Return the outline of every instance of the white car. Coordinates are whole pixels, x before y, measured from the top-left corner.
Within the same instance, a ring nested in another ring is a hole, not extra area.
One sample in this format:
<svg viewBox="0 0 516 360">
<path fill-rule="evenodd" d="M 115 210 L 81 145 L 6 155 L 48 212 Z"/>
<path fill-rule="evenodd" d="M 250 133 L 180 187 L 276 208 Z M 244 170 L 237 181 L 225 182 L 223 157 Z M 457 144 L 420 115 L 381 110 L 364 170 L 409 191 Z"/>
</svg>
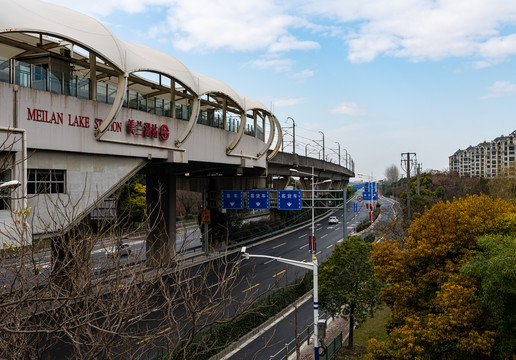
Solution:
<svg viewBox="0 0 516 360">
<path fill-rule="evenodd" d="M 339 221 L 337 217 L 335 216 L 330 216 L 328 222 L 329 225 L 335 225 L 339 223 Z"/>
<path fill-rule="evenodd" d="M 123 243 L 122 244 L 118 246 L 114 246 L 106 250 L 106 255 L 109 257 L 115 257 L 128 256 L 131 254 L 131 250 L 129 244 Z"/>
</svg>

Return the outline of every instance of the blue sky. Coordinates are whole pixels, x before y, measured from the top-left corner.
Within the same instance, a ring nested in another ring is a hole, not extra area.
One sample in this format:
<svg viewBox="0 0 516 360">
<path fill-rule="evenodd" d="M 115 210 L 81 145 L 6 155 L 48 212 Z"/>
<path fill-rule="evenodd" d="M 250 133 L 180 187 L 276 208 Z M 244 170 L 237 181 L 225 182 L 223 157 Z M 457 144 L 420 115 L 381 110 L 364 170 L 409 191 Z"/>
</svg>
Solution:
<svg viewBox="0 0 516 360">
<path fill-rule="evenodd" d="M 324 132 L 326 154 L 335 154 L 340 143 L 342 155 L 345 148 L 355 161 L 356 173 L 383 178 L 387 167 L 395 163 L 399 168 L 402 152 L 414 152 L 424 169 L 444 170 L 448 169 L 448 157 L 456 151 L 516 130 L 516 1 L 512 0 L 390 0 L 347 1 L 329 0 L 276 1 L 272 0 L 77 0 L 52 0 L 51 2 L 70 7 L 98 18 L 120 38 L 149 45 L 177 58 L 193 71 L 205 74 L 228 84 L 238 92 L 259 100 L 271 107 L 282 125 L 291 128 L 290 116 L 296 123 L 296 153 L 304 154 L 306 150 L 315 157 L 319 156 L 317 141 L 321 144 Z M 291 134 L 285 136 L 285 151 L 292 151 Z"/>
</svg>

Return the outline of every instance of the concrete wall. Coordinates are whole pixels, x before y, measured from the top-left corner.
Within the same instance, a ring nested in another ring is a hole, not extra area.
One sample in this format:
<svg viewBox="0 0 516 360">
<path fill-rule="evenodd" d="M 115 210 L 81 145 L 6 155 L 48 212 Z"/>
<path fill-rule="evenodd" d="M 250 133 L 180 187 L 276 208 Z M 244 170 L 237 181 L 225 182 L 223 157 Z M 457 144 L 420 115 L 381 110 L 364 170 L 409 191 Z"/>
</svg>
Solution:
<svg viewBox="0 0 516 360">
<path fill-rule="evenodd" d="M 239 156 L 226 156 L 226 149 L 235 137 L 235 133 L 203 125 L 196 124 L 191 135 L 181 147 L 184 151 L 181 156 L 170 156 L 169 151 L 150 147 L 123 145 L 97 141 L 93 134 L 100 121 L 105 118 L 112 105 L 79 99 L 74 97 L 53 94 L 46 91 L 40 91 L 0 82 L 0 126 L 8 126 L 26 129 L 30 148 L 98 154 L 164 159 L 178 162 L 199 161 L 249 166 L 266 168 L 266 160 L 265 156 L 258 160 L 246 159 L 243 163 Z M 121 141 L 160 146 L 175 147 L 175 141 L 183 132 L 187 126 L 188 122 L 126 108 L 122 108 L 120 114 L 102 139 Z M 131 119 L 135 124 L 139 122 L 157 125 L 158 130 L 163 124 L 168 127 L 170 135 L 167 140 L 130 134 L 127 129 Z M 232 153 L 255 157 L 264 145 L 263 141 L 243 134 L 241 142 Z"/>
<path fill-rule="evenodd" d="M 238 134 L 207 126 L 196 124 L 191 135 L 181 147 L 185 152 L 172 151 L 148 146 L 139 146 L 98 141 L 94 136 L 94 131 L 109 112 L 111 105 L 17 86 L 0 82 L 0 127 L 19 128 L 26 131 L 28 159 L 27 169 L 57 169 L 66 171 L 66 194 L 29 195 L 26 205 L 31 208 L 31 216 L 28 220 L 28 232 L 32 231 L 36 234 L 68 226 L 71 220 L 81 214 L 86 214 L 93 208 L 95 201 L 111 192 L 149 160 L 180 164 L 186 173 L 191 164 L 208 164 L 212 167 L 222 166 L 244 167 L 255 173 L 265 173 L 266 155 L 260 159 L 251 159 L 264 147 L 264 142 L 256 138 L 244 135 L 233 153 L 245 156 L 227 156 L 226 148 Z M 110 129 L 102 139 L 173 148 L 176 140 L 187 127 L 189 122 L 123 108 Z M 132 134 L 127 131 L 130 122 L 150 123 L 158 128 L 165 124 L 169 130 L 169 139 L 164 139 Z M 18 221 L 11 216 L 24 208 L 22 200 L 13 201 L 12 211 L 0 210 L 0 227 L 9 233 Z M 237 178 L 237 180 L 220 179 L 222 188 L 251 188 L 265 184 L 264 178 L 254 179 Z M 187 178 L 178 180 L 179 188 L 189 188 L 200 192 L 207 186 L 207 180 Z M 18 161 L 22 160 L 22 144 L 17 140 L 13 146 L 1 150 L 12 152 Z M 23 172 L 19 163 L 14 169 L 12 178 L 22 180 Z M 22 199 L 26 188 L 24 183 L 14 194 Z M 5 132 L 0 132 L 0 140 L 6 140 Z M 10 139 L 20 139 L 21 135 L 11 136 Z"/>
</svg>

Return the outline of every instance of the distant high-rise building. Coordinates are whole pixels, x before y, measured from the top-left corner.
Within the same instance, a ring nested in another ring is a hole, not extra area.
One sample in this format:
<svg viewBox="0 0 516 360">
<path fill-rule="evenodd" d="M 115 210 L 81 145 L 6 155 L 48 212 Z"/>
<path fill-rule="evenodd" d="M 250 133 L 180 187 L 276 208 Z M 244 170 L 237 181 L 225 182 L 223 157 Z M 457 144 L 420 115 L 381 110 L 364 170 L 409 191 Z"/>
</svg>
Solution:
<svg viewBox="0 0 516 360">
<path fill-rule="evenodd" d="M 453 155 L 449 157 L 449 170 L 456 172 L 461 176 L 465 176 L 491 178 L 496 176 L 499 171 L 510 164 L 515 161 L 515 146 L 516 130 L 506 136 L 500 136 L 489 142 L 486 141 L 475 146 L 470 146 L 464 150 L 457 150 Z"/>
</svg>

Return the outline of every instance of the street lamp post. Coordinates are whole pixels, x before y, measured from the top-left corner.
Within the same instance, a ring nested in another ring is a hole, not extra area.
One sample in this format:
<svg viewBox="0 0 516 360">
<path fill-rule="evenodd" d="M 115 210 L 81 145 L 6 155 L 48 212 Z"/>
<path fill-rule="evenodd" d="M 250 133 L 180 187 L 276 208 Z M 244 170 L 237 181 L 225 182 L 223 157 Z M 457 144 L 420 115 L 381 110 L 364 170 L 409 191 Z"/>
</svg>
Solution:
<svg viewBox="0 0 516 360">
<path fill-rule="evenodd" d="M 265 255 L 256 255 L 250 254 L 246 252 L 246 247 L 242 247 L 241 252 L 245 259 L 249 259 L 251 257 L 272 259 L 280 262 L 304 268 L 309 270 L 313 270 L 314 292 L 313 294 L 314 300 L 314 359 L 317 360 L 319 359 L 319 351 L 318 328 L 319 315 L 318 312 L 318 265 L 316 256 L 314 255 L 312 259 L 312 263 L 307 263 L 299 261 Z"/>
<path fill-rule="evenodd" d="M 307 148 L 310 144 L 307 143 L 305 146 L 305 157 L 307 157 Z"/>
<path fill-rule="evenodd" d="M 311 173 L 307 173 L 294 169 L 290 169 L 291 172 L 295 172 L 303 175 L 307 175 L 311 176 L 312 209 L 311 214 L 311 237 L 313 246 L 311 251 L 313 255 L 312 260 L 312 264 L 307 264 L 302 262 L 290 260 L 286 261 L 286 259 L 276 258 L 276 260 L 307 268 L 311 268 L 313 272 L 314 300 L 314 350 L 315 360 L 319 360 L 319 354 L 318 321 L 319 317 L 318 310 L 318 266 L 315 248 L 315 215 L 314 211 L 315 207 L 315 185 L 323 183 L 331 182 L 331 179 L 316 183 L 314 181 L 314 167 L 311 168 Z"/>
<path fill-rule="evenodd" d="M 295 124 L 296 126 L 294 119 L 290 117 L 287 117 L 287 121 L 288 119 L 292 120 L 293 124 L 293 154 L 295 154 Z"/>
<path fill-rule="evenodd" d="M 323 137 L 322 142 L 323 159 L 323 161 L 326 161 L 325 156 L 325 140 L 324 133 L 321 131 L 318 132 L 321 133 Z"/>
<path fill-rule="evenodd" d="M 341 161 L 340 154 L 340 144 L 339 142 L 335 142 L 337 145 L 338 143 L 338 164 L 340 167 L 340 159 Z"/>
</svg>

